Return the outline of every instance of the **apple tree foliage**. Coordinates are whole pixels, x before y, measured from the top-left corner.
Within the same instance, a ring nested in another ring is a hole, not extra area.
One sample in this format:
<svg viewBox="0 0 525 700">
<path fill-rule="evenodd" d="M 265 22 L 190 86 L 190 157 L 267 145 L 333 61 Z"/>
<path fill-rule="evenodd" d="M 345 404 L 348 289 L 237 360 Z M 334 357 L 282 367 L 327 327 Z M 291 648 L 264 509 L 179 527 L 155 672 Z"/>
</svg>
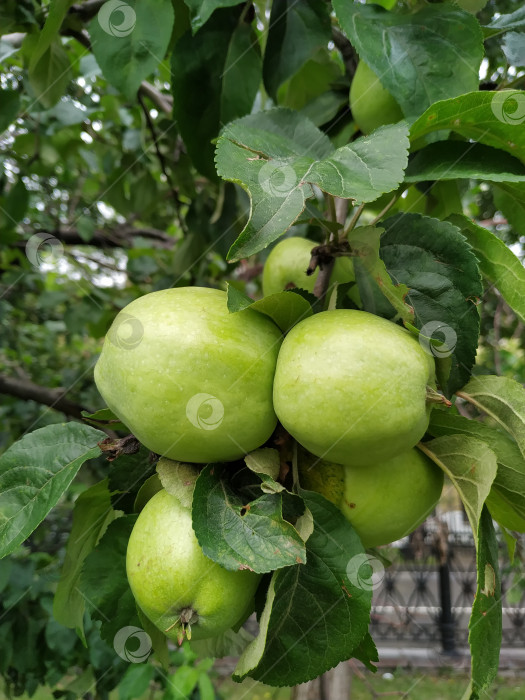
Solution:
<svg viewBox="0 0 525 700">
<path fill-rule="evenodd" d="M 477 549 L 478 581 L 470 625 L 472 680 L 464 698 L 479 699 L 496 676 L 501 638 L 501 594 L 495 519 L 513 551 L 513 533 L 525 532 L 525 277 L 519 242 L 525 230 L 525 10 L 509 0 L 476 3 L 477 15 L 465 3 L 409 1 L 373 3 L 314 0 L 106 0 L 7 0 L 0 6 L 0 244 L 0 416 L 0 557 L 0 636 L 0 671 L 8 688 L 19 693 L 46 684 L 73 698 L 95 684 L 101 697 L 120 682 L 121 698 L 148 687 L 160 667 L 171 668 L 165 639 L 138 613 L 123 570 L 126 545 L 137 511 L 161 485 L 192 503 L 194 529 L 206 555 L 229 570 L 247 566 L 265 575 L 257 603 L 260 631 L 254 640 L 241 631 L 196 647 L 196 654 L 240 656 L 234 678 L 250 677 L 274 685 L 293 685 L 312 679 L 351 656 L 373 669 L 378 654 L 368 631 L 372 589 L 349 580 L 347 563 L 365 550 L 342 513 L 320 495 L 282 485 L 282 463 L 293 464 L 293 454 L 268 446 L 248 455 L 235 474 L 223 465 L 206 465 L 190 488 L 141 448 L 127 449 L 126 428 L 102 406 L 92 381 L 92 368 L 111 320 L 130 300 L 149 291 L 184 285 L 227 287 L 230 313 L 249 307 L 271 317 L 285 333 L 300 319 L 321 309 L 353 306 L 343 285 L 324 300 L 298 290 L 260 299 L 260 271 L 270 246 L 287 232 L 341 248 L 352 256 L 362 309 L 402 324 L 434 349 L 440 392 L 464 408 L 435 409 L 422 448 L 443 470 L 458 490 L 472 527 Z M 366 61 L 400 106 L 406 119 L 361 136 L 348 105 L 348 91 L 358 60 Z M 152 638 L 155 662 L 130 666 L 114 653 L 115 635 L 125 626 L 143 627 Z M 169 672 L 173 688 L 210 697 L 204 665 Z M 75 684 L 63 682 L 71 668 L 83 668 Z M 256 533 L 257 548 L 246 547 L 245 529 Z"/>
</svg>

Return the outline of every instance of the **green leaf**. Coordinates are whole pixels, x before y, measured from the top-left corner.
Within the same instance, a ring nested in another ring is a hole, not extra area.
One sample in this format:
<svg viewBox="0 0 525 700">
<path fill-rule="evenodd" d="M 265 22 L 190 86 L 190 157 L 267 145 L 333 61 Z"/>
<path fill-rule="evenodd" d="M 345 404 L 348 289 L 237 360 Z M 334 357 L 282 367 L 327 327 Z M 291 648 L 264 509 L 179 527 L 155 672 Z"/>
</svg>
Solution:
<svg viewBox="0 0 525 700">
<path fill-rule="evenodd" d="M 299 113 L 280 108 L 245 117 L 230 124 L 223 130 L 217 144 L 216 159 L 217 172 L 223 178 L 241 185 L 249 194 L 251 203 L 250 216 L 247 224 L 228 254 L 229 259 L 236 260 L 258 252 L 282 235 L 297 219 L 305 207 L 306 200 L 314 196 L 313 184 L 332 194 L 362 202 L 374 201 L 381 194 L 396 188 L 402 179 L 407 160 L 407 127 L 402 123 L 385 127 L 368 136 L 335 150 L 326 135 Z"/>
<path fill-rule="evenodd" d="M 127 580 L 126 571 L 126 556 L 127 544 L 137 516 L 133 515 L 125 515 L 111 522 L 96 547 L 85 560 L 81 575 L 79 588 L 90 610 L 92 619 L 101 621 L 100 635 L 112 647 L 116 633 L 125 627 L 140 626 L 136 610 L 136 605 Z"/>
<path fill-rule="evenodd" d="M 65 92 L 72 76 L 69 54 L 58 39 L 51 42 L 37 63 L 29 67 L 28 73 L 29 81 L 34 91 L 36 99 L 45 107 L 49 108 L 58 102 Z M 28 35 L 24 42 L 24 50 L 32 54 L 33 48 L 38 40 L 32 35 Z"/>
<path fill-rule="evenodd" d="M 519 32 L 508 32 L 505 36 L 502 45 L 502 49 L 509 64 L 517 67 L 521 67 L 525 66 L 525 47 L 524 34 Z M 525 18 L 523 25 L 525 28 Z"/>
<path fill-rule="evenodd" d="M 71 422 L 70 423 L 49 425 L 26 435 L 20 440 L 12 445 L 0 458 L 0 557 L 4 557 L 18 547 L 35 529 L 57 503 L 85 461 L 96 457 L 101 453 L 97 443 L 107 435 L 90 427 Z"/>
<path fill-rule="evenodd" d="M 234 679 L 239 681 L 248 676 L 276 686 L 291 686 L 313 679 L 356 653 L 362 658 L 365 647 L 361 646 L 368 629 L 373 584 L 370 569 L 369 560 L 355 531 L 337 508 L 318 493 L 300 491 L 314 518 L 314 531 L 307 542 L 307 564 L 284 568 L 273 574 L 260 624 L 260 634 L 247 648 L 241 657 L 234 673 Z M 372 650 L 366 645 L 366 654 Z"/>
<path fill-rule="evenodd" d="M 114 430 L 122 430 L 130 433 L 129 428 L 123 424 L 109 408 L 101 409 L 92 414 L 85 410 L 81 412 L 84 420 L 89 423 L 98 426 L 110 427 Z"/>
<path fill-rule="evenodd" d="M 495 520 L 507 528 L 521 532 L 525 532 L 525 460 L 515 442 L 498 430 L 482 422 L 468 419 L 462 416 L 449 413 L 445 411 L 432 411 L 428 432 L 435 437 L 454 434 L 465 434 L 482 441 L 495 453 L 498 467 L 496 476 L 486 502 Z"/>
<path fill-rule="evenodd" d="M 377 672 L 377 667 L 374 666 L 372 662 L 378 662 L 379 658 L 378 651 L 374 642 L 370 634 L 367 632 L 357 648 L 353 653 L 353 657 L 356 658 L 364 664 L 368 669 L 374 673 Z"/>
<path fill-rule="evenodd" d="M 222 658 L 228 656 L 239 657 L 253 639 L 253 635 L 242 627 L 236 633 L 232 628 L 217 636 L 202 640 L 191 640 L 191 647 L 200 657 Z"/>
<path fill-rule="evenodd" d="M 504 215 L 513 228 L 521 235 L 525 235 L 525 185 L 521 184 L 501 183 L 498 185 L 493 186 L 493 196 L 495 205 Z"/>
<path fill-rule="evenodd" d="M 200 474 L 195 486 L 192 511 L 194 530 L 203 552 L 211 559 L 228 570 L 250 569 L 258 573 L 264 573 L 305 561 L 306 557 L 304 542 L 291 524 L 282 518 L 282 494 L 266 494 L 247 504 L 232 489 L 224 477 L 232 471 L 228 465 L 213 464 L 205 467 Z"/>
<path fill-rule="evenodd" d="M 211 179 L 217 178 L 213 163 L 214 149 L 211 141 L 217 137 L 222 126 L 221 117 L 222 88 L 225 68 L 231 40 L 237 26 L 239 14 L 239 8 L 217 10 L 203 28 L 194 37 L 189 30 L 178 41 L 173 48 L 171 69 L 172 73 L 173 114 L 190 158 L 197 169 L 204 175 Z"/>
<path fill-rule="evenodd" d="M 134 511 L 139 514 L 148 501 L 158 492 L 163 488 L 162 484 L 158 475 L 156 473 L 151 476 L 143 483 L 138 492 L 134 504 Z"/>
<path fill-rule="evenodd" d="M 313 311 L 311 305 L 304 297 L 292 290 L 285 290 L 285 291 L 267 296 L 253 303 L 250 308 L 268 316 L 273 320 L 283 333 L 287 332 L 295 325 L 304 319 L 312 315 Z"/>
<path fill-rule="evenodd" d="M 234 313 L 249 308 L 269 316 L 285 334 L 296 324 L 313 313 L 310 303 L 299 293 L 294 290 L 288 290 L 267 296 L 255 302 L 249 297 L 229 284 L 227 301 L 229 312 Z"/>
<path fill-rule="evenodd" d="M 251 25 L 241 21 L 232 34 L 226 57 L 222 79 L 222 85 L 220 114 L 222 123 L 226 123 L 250 113 L 262 79 L 262 61 L 259 43 L 256 35 Z"/>
<path fill-rule="evenodd" d="M 482 513 L 478 529 L 476 533 L 477 588 L 469 624 L 469 643 L 471 651 L 471 683 L 467 700 L 479 700 L 486 696 L 486 692 L 497 675 L 502 637 L 502 617 L 501 578 L 498 557 L 498 544 L 491 517 L 486 506 Z"/>
<path fill-rule="evenodd" d="M 14 121 L 18 113 L 20 106 L 20 99 L 18 91 L 5 89 L 0 91 L 0 135 Z"/>
<path fill-rule="evenodd" d="M 414 322 L 414 310 L 404 301 L 410 289 L 404 284 L 395 284 L 388 273 L 383 261 L 379 256 L 380 238 L 385 229 L 370 226 L 357 228 L 351 231 L 347 239 L 353 254 L 356 255 L 355 261 L 362 265 L 368 276 L 367 283 L 376 286 L 396 312 L 397 317 L 409 322 Z M 363 287 L 363 279 L 358 279 L 359 289 L 365 291 Z M 378 310 L 364 307 L 367 311 L 374 312 Z"/>
<path fill-rule="evenodd" d="M 379 77 L 382 84 L 395 97 L 407 118 L 419 116 L 423 110 L 439 100 L 460 95 L 478 89 L 480 63 L 484 54 L 482 36 L 478 22 L 472 15 L 451 4 L 428 5 L 414 12 L 389 12 L 375 5 L 365 5 L 344 0 L 334 0 L 333 5 L 338 21 L 360 56 Z"/>
<path fill-rule="evenodd" d="M 375 201 L 380 194 L 392 191 L 403 180 L 403 172 L 407 165 L 408 129 L 404 123 L 378 128 L 373 134 L 358 139 L 349 144 L 338 149 L 330 156 L 313 164 L 307 175 L 308 181 L 319 186 L 322 190 L 338 197 L 351 199 L 360 203 Z"/>
<path fill-rule="evenodd" d="M 190 11 L 192 33 L 195 34 L 209 19 L 216 9 L 238 5 L 243 0 L 184 0 Z"/>
<path fill-rule="evenodd" d="M 30 197 L 29 192 L 26 188 L 23 179 L 19 178 L 14 185 L 12 185 L 4 198 L 0 199 L 0 228 L 2 228 L 2 218 L 5 222 L 5 228 L 9 230 L 13 228 L 16 224 L 22 220 L 25 215 L 29 205 Z"/>
<path fill-rule="evenodd" d="M 53 602 L 53 617 L 61 624 L 67 627 L 76 629 L 78 636 L 85 642 L 83 623 L 85 602 L 79 591 L 78 586 L 81 570 L 85 559 L 95 546 L 98 540 L 104 533 L 108 525 L 115 517 L 115 511 L 111 508 L 110 494 L 108 488 L 108 480 L 105 479 L 82 493 L 76 500 L 73 511 L 73 521 L 68 541 L 63 565 Z"/>
<path fill-rule="evenodd" d="M 443 334 L 447 347 L 440 349 L 432 345 L 427 346 L 428 352 L 437 358 L 450 356 L 452 361 L 448 382 L 442 389 L 449 396 L 466 383 L 470 377 L 470 370 L 474 365 L 480 325 L 479 315 L 476 303 L 483 291 L 477 261 L 464 236 L 452 224 L 416 214 L 401 213 L 382 223 L 386 231 L 381 240 L 380 254 L 393 281 L 398 284 L 406 284 L 410 290 L 405 300 L 415 309 L 415 324 L 422 332 L 424 337 L 440 339 Z"/>
<path fill-rule="evenodd" d="M 479 91 L 440 101 L 433 105 L 423 113 L 411 127 L 410 136 L 412 143 L 418 142 L 422 137 L 435 131 L 450 130 L 466 138 L 503 150 L 525 162 L 525 129 L 519 127 L 525 120 L 523 109 L 525 98 L 525 91 L 503 90 L 501 91 Z"/>
<path fill-rule="evenodd" d="M 272 448 L 260 448 L 246 455 L 244 459 L 246 466 L 260 477 L 261 481 L 260 487 L 263 493 L 272 494 L 286 491 L 285 487 L 277 481 L 281 470 L 281 460 L 279 451 Z M 295 528 L 305 542 L 309 535 L 309 533 L 305 538 L 298 524 L 299 519 L 293 523 Z M 295 501 L 295 496 L 288 494 L 283 494 L 285 498 L 290 497 Z M 283 513 L 287 504 L 283 501 Z"/>
<path fill-rule="evenodd" d="M 89 32 L 91 37 L 93 52 L 105 78 L 129 99 L 135 99 L 137 91 L 142 81 L 150 75 L 164 58 L 171 36 L 174 19 L 174 14 L 171 0 L 129 0 L 115 8 L 108 3 L 101 8 L 89 25 Z"/>
<path fill-rule="evenodd" d="M 405 182 L 418 182 L 428 180 L 478 179 L 495 182 L 525 182 L 525 166 L 520 160 L 498 149 L 489 146 L 458 141 L 440 141 L 429 145 L 417 152 L 410 161 L 405 174 Z"/>
<path fill-rule="evenodd" d="M 294 0 L 273 0 L 263 67 L 264 84 L 268 93 L 276 102 L 279 87 L 301 69 L 304 64 L 315 54 L 320 47 L 324 47 L 331 39 L 330 7 L 324 0 L 303 0 L 299 3 Z"/>
<path fill-rule="evenodd" d="M 70 7 L 74 2 L 74 0 L 52 0 L 49 5 L 49 10 L 44 25 L 38 35 L 37 43 L 32 52 L 29 67 L 30 72 L 34 70 L 37 64 L 42 58 L 52 43 L 57 39 L 60 28 L 65 18 Z"/>
<path fill-rule="evenodd" d="M 525 6 L 521 6 L 512 13 L 506 14 L 501 14 L 488 25 L 482 29 L 484 29 L 485 36 L 494 36 L 510 30 L 514 30 L 525 29 Z"/>
<path fill-rule="evenodd" d="M 294 75 L 279 87 L 277 100 L 279 105 L 300 111 L 316 125 L 322 125 L 334 118 L 340 110 L 348 105 L 348 90 L 337 84 L 342 82 L 342 73 L 340 64 L 334 62 L 328 48 L 324 47 L 317 50 L 313 57 L 305 62 Z"/>
<path fill-rule="evenodd" d="M 258 474 L 264 474 L 269 476 L 276 481 L 280 472 L 280 455 L 279 451 L 271 448 L 260 448 L 248 454 L 244 459 L 245 462 L 249 469 Z"/>
<path fill-rule="evenodd" d="M 456 214 L 449 217 L 449 221 L 458 227 L 467 239 L 478 259 L 482 274 L 490 283 L 496 286 L 509 306 L 514 310 L 521 320 L 525 322 L 525 269 L 522 263 L 505 244 L 505 243 L 490 231 L 478 225 L 465 216 Z"/>
<path fill-rule="evenodd" d="M 196 465 L 183 463 L 162 457 L 157 464 L 157 472 L 161 482 L 162 486 L 166 491 L 179 500 L 184 507 L 190 509 L 192 505 L 195 484 L 199 475 L 199 471 Z"/>
<path fill-rule="evenodd" d="M 118 686 L 118 700 L 131 700 L 134 698 L 139 698 L 145 694 L 148 689 L 150 684 L 153 679 L 155 672 L 154 666 L 150 664 L 134 663 L 130 663 L 125 673 Z"/>
<path fill-rule="evenodd" d="M 447 435 L 419 445 L 420 449 L 428 456 L 442 469 L 452 482 L 461 498 L 474 533 L 477 532 L 482 509 L 485 501 L 489 493 L 497 472 L 497 462 L 495 453 L 483 442 L 475 438 L 465 435 Z"/>
<path fill-rule="evenodd" d="M 168 672 L 170 662 L 168 645 L 167 644 L 167 638 L 163 632 L 154 625 L 137 605 L 137 613 L 142 627 L 151 640 L 152 647 L 157 659 L 161 664 L 164 670 Z"/>
<path fill-rule="evenodd" d="M 133 454 L 124 454 L 111 461 L 109 469 L 109 487 L 113 508 L 130 513 L 134 512 L 134 505 L 137 494 L 143 483 L 154 473 L 155 465 L 151 458 L 150 450 L 141 445 L 139 451 Z"/>
<path fill-rule="evenodd" d="M 471 380 L 458 395 L 464 398 L 490 417 L 514 438 L 523 456 L 525 457 L 525 388 L 519 383 L 510 378 L 491 375 L 473 377 Z"/>
<path fill-rule="evenodd" d="M 163 696 L 163 700 L 185 700 L 191 698 L 194 690 L 198 683 L 200 673 L 197 668 L 187 665 L 183 665 L 178 668 L 167 680 L 166 690 Z"/>
</svg>

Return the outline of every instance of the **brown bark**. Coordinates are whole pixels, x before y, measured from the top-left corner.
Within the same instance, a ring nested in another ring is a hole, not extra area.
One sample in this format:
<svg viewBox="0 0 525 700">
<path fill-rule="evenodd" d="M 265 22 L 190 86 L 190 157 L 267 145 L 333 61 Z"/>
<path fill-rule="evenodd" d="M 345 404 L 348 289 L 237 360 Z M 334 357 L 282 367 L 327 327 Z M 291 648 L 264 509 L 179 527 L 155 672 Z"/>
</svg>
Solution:
<svg viewBox="0 0 525 700">
<path fill-rule="evenodd" d="M 75 418 L 82 419 L 81 411 L 88 409 L 70 400 L 66 396 L 66 391 L 61 388 L 49 388 L 38 385 L 29 380 L 9 377 L 0 374 L 0 394 L 4 394 L 25 400 L 32 400 L 50 407 L 62 412 L 67 415 Z"/>
</svg>

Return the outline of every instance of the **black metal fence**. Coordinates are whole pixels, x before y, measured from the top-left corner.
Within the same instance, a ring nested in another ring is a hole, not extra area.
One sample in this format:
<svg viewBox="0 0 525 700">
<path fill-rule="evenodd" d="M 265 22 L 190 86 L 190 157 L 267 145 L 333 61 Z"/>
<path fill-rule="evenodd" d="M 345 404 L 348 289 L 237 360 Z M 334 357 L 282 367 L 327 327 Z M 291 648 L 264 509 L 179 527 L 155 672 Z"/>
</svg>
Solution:
<svg viewBox="0 0 525 700">
<path fill-rule="evenodd" d="M 453 652 L 455 647 L 464 647 L 468 640 L 468 624 L 476 588 L 476 554 L 472 533 L 459 512 L 454 518 L 448 518 L 448 524 L 442 520 L 430 519 L 411 536 L 401 541 L 398 547 L 387 550 L 385 554 L 394 563 L 386 568 L 381 581 L 374 590 L 371 634 L 380 643 L 399 643 L 405 645 L 441 645 L 444 652 Z M 500 563 L 502 570 L 503 612 L 503 646 L 525 648 L 525 575 L 519 561 L 511 565 L 506 542 L 500 537 Z"/>
</svg>

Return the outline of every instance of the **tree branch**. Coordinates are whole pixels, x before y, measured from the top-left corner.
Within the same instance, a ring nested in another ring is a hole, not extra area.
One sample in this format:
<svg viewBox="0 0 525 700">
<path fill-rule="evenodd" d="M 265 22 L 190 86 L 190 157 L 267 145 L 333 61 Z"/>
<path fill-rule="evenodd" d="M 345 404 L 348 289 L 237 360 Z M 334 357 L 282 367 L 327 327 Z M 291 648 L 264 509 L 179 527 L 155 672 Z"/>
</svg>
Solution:
<svg viewBox="0 0 525 700">
<path fill-rule="evenodd" d="M 352 78 L 356 70 L 359 58 L 356 51 L 346 36 L 338 29 L 336 27 L 332 27 L 332 39 L 337 49 L 340 51 L 348 76 Z"/>
<path fill-rule="evenodd" d="M 26 232 L 29 233 L 41 233 L 50 235 L 67 245 L 93 246 L 103 248 L 127 248 L 131 247 L 131 237 L 138 236 L 152 239 L 157 248 L 172 249 L 179 240 L 162 231 L 149 227 L 135 227 L 125 224 L 123 225 L 118 225 L 110 232 L 102 230 L 96 230 L 88 242 L 81 237 L 77 229 L 72 228 L 58 229 L 48 231 L 38 228 Z M 17 246 L 25 249 L 26 241 L 20 241 Z"/>
<path fill-rule="evenodd" d="M 36 402 L 50 407 L 62 412 L 67 415 L 75 418 L 82 419 L 81 411 L 88 409 L 70 400 L 66 396 L 66 391 L 60 388 L 49 388 L 40 386 L 29 380 L 9 377 L 0 374 L 0 393 L 24 400 L 32 400 Z"/>
<path fill-rule="evenodd" d="M 138 94 L 148 98 L 162 111 L 171 115 L 173 104 L 173 98 L 169 95 L 164 95 L 148 81 L 142 81 L 138 91 Z M 74 29 L 68 28 L 62 34 L 73 37 L 88 50 L 92 51 L 92 45 L 88 33 L 84 30 L 79 31 Z"/>
</svg>

